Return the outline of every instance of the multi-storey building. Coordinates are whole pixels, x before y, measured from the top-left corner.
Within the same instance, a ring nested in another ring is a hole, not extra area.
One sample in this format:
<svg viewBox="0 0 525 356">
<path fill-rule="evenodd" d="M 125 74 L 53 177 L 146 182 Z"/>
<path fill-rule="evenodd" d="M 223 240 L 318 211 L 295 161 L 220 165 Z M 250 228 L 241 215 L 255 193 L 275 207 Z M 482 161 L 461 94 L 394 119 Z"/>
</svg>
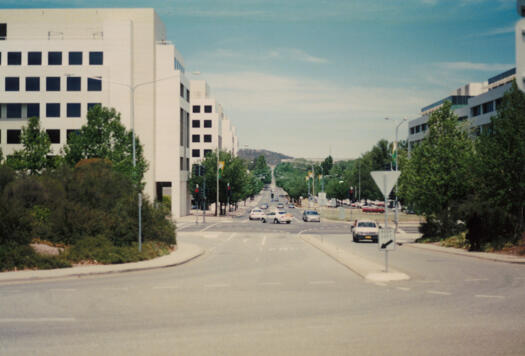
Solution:
<svg viewBox="0 0 525 356">
<path fill-rule="evenodd" d="M 171 187 L 173 217 L 187 215 L 190 200 L 187 188 L 189 161 L 189 116 L 190 100 L 189 81 L 185 78 L 183 57 L 167 39 L 164 25 L 153 9 L 22 9 L 0 11 L 0 26 L 3 39 L 0 43 L 0 145 L 6 156 L 21 148 L 20 141 L 21 128 L 27 124 L 27 117 L 40 116 L 42 126 L 48 133 L 52 143 L 52 152 L 57 155 L 70 134 L 86 123 L 86 114 L 90 107 L 96 104 L 114 108 L 121 113 L 122 124 L 134 130 L 144 148 L 144 156 L 150 166 L 145 175 L 145 192 L 151 199 L 160 198 L 164 187 Z"/>
<path fill-rule="evenodd" d="M 472 134 L 477 135 L 487 128 L 490 123 L 490 118 L 495 115 L 495 112 L 500 104 L 504 93 L 511 87 L 511 84 L 515 77 L 516 69 L 514 68 L 487 79 L 488 81 L 480 83 L 470 83 L 456 90 L 449 96 L 421 109 L 421 116 L 408 122 L 408 146 L 410 150 L 427 135 L 428 121 L 430 114 L 442 106 L 445 101 L 450 101 L 452 104 L 452 109 L 457 116 L 459 121 L 464 123 L 465 129 L 469 129 Z"/>
</svg>

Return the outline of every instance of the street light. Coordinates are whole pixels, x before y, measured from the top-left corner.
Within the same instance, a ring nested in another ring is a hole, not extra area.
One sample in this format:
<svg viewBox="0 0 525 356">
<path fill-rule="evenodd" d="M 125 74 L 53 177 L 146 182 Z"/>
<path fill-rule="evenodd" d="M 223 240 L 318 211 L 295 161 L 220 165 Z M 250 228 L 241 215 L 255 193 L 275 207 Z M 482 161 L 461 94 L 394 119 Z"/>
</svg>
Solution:
<svg viewBox="0 0 525 356">
<path fill-rule="evenodd" d="M 395 135 L 394 149 L 395 151 L 395 171 L 398 171 L 398 154 L 397 150 L 398 134 L 398 130 L 401 125 L 408 120 L 406 117 L 400 120 L 397 120 L 386 117 L 385 120 L 390 120 L 395 122 L 400 121 L 396 126 Z M 397 182 L 396 180 L 395 191 L 395 231 L 397 234 L 398 228 L 398 211 L 397 190 Z M 385 209 L 387 208 L 386 206 Z"/>
</svg>

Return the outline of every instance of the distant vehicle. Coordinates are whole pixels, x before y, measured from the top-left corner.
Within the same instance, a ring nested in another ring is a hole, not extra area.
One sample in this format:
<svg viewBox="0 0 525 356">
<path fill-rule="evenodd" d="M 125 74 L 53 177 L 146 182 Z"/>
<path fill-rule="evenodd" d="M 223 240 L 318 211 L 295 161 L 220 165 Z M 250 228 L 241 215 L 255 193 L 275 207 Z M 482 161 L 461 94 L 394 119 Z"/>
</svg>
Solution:
<svg viewBox="0 0 525 356">
<path fill-rule="evenodd" d="M 375 221 L 371 220 L 357 220 L 352 227 L 352 234 L 354 242 L 359 242 L 362 240 L 373 241 L 371 242 L 377 243 L 378 241 L 379 227 Z"/>
<path fill-rule="evenodd" d="M 289 203 L 288 206 L 288 208 L 293 209 L 291 208 L 295 208 L 295 205 L 293 203 Z"/>
<path fill-rule="evenodd" d="M 303 221 L 308 222 L 320 222 L 320 215 L 317 211 L 313 210 L 305 210 L 303 213 L 303 218 L 302 216 Z"/>
<path fill-rule="evenodd" d="M 362 208 L 362 212 L 373 213 L 384 213 L 384 208 L 379 206 L 365 206 L 363 207 Z"/>
<path fill-rule="evenodd" d="M 261 219 L 263 223 L 267 223 L 265 222 L 277 224 L 278 223 L 285 223 L 290 224 L 292 220 L 292 218 L 291 214 L 281 210 L 282 211 L 271 211 L 266 213 Z"/>
<path fill-rule="evenodd" d="M 263 203 L 265 204 L 262 204 L 260 208 L 264 210 L 267 209 L 268 209 L 269 205 L 267 203 Z"/>
<path fill-rule="evenodd" d="M 282 203 L 278 203 L 277 206 L 277 208 L 282 209 L 284 208 L 284 204 Z"/>
<path fill-rule="evenodd" d="M 252 209 L 249 215 L 249 220 L 258 220 L 262 219 L 265 214 L 264 214 L 263 210 L 258 208 L 253 208 L 255 209 Z"/>
</svg>

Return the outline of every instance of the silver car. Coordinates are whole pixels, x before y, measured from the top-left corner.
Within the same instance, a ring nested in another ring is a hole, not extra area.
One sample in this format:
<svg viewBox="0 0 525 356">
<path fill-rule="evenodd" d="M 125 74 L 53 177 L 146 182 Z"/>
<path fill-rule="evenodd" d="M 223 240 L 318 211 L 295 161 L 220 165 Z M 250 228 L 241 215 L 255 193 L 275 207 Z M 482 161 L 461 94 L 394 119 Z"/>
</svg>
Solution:
<svg viewBox="0 0 525 356">
<path fill-rule="evenodd" d="M 303 218 L 302 216 L 303 221 L 308 222 L 320 222 L 320 215 L 317 211 L 313 210 L 305 210 L 303 213 Z"/>
</svg>

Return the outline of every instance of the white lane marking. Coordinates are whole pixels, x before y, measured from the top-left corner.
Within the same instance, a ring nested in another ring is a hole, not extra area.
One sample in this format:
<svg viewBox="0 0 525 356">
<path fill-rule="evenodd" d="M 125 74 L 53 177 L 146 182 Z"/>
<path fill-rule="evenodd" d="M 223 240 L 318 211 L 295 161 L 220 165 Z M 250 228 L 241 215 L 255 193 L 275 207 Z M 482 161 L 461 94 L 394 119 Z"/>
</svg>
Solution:
<svg viewBox="0 0 525 356">
<path fill-rule="evenodd" d="M 180 289 L 180 286 L 154 286 L 153 289 L 163 290 L 167 290 Z"/>
<path fill-rule="evenodd" d="M 262 240 L 261 245 L 264 246 L 266 244 L 267 236 L 265 235 Z"/>
<path fill-rule="evenodd" d="M 219 224 L 217 223 L 213 223 L 215 224 L 212 224 L 200 230 L 199 232 L 203 232 Z"/>
<path fill-rule="evenodd" d="M 441 281 L 437 280 L 419 280 L 415 282 L 419 283 L 438 283 Z"/>
<path fill-rule="evenodd" d="M 103 288 L 103 290 L 118 291 L 127 291 L 130 289 L 127 287 L 106 287 L 108 288 Z"/>
<path fill-rule="evenodd" d="M 404 291 L 408 291 L 411 289 L 407 287 L 396 287 L 396 289 Z"/>
<path fill-rule="evenodd" d="M 282 285 L 282 283 L 280 282 L 262 282 L 258 284 L 261 285 L 265 285 L 269 286 L 274 285 Z"/>
<path fill-rule="evenodd" d="M 446 296 L 450 296 L 451 294 L 452 293 L 441 291 L 429 290 L 425 291 L 429 294 L 440 295 Z"/>
<path fill-rule="evenodd" d="M 488 279 L 484 278 L 468 278 L 470 279 L 465 279 L 465 282 L 469 282 L 482 281 L 488 281 Z"/>
<path fill-rule="evenodd" d="M 388 285 L 387 284 L 382 282 L 374 282 L 375 285 L 378 286 L 384 287 Z"/>
<path fill-rule="evenodd" d="M 76 290 L 77 289 L 68 288 L 70 289 L 66 288 L 52 288 L 54 289 L 50 289 L 50 291 L 55 292 L 75 292 Z"/>
<path fill-rule="evenodd" d="M 475 295 L 476 298 L 489 298 L 500 299 L 504 299 L 505 297 L 506 296 L 496 295 Z"/>
<path fill-rule="evenodd" d="M 230 284 L 228 283 L 217 283 L 215 284 L 211 284 L 203 285 L 207 288 L 221 288 L 230 287 Z"/>
<path fill-rule="evenodd" d="M 237 233 L 232 233 L 227 239 L 226 241 L 230 241 L 236 234 Z"/>
<path fill-rule="evenodd" d="M 207 239 L 215 239 L 220 235 L 217 233 L 206 233 L 201 236 Z"/>
<path fill-rule="evenodd" d="M 279 251 L 287 251 L 290 249 L 287 247 L 281 247 L 280 246 Z"/>
<path fill-rule="evenodd" d="M 0 318 L 0 323 L 4 323 L 23 322 L 31 322 L 29 323 L 38 322 L 72 322 L 76 321 L 76 319 L 71 317 L 66 317 L 62 318 L 58 317 L 44 317 L 42 318 Z"/>
<path fill-rule="evenodd" d="M 333 284 L 336 282 L 334 281 L 309 281 L 308 283 L 312 285 L 316 285 L 329 284 Z"/>
</svg>

